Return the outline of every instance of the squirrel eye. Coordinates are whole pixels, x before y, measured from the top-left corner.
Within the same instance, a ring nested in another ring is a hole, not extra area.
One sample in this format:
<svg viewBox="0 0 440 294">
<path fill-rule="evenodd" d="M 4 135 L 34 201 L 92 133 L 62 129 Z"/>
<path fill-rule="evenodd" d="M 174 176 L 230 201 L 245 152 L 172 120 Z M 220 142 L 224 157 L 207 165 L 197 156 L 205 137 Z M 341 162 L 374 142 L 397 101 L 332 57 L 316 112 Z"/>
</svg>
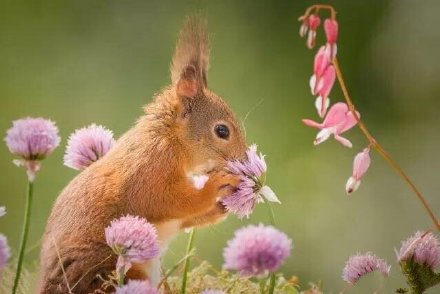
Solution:
<svg viewBox="0 0 440 294">
<path fill-rule="evenodd" d="M 214 130 L 216 134 L 219 138 L 226 139 L 228 139 L 230 134 L 229 129 L 226 125 L 222 124 L 217 124 L 219 125 L 216 125 Z"/>
</svg>

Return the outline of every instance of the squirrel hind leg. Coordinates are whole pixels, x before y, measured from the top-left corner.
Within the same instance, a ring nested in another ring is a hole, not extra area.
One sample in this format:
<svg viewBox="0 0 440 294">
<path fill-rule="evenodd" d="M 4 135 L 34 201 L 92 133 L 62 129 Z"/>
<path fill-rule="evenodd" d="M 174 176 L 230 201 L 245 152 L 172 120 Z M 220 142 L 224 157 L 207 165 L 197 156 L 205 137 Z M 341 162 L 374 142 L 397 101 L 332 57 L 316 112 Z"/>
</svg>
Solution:
<svg viewBox="0 0 440 294">
<path fill-rule="evenodd" d="M 64 272 L 61 268 L 58 259 L 51 264 L 57 264 L 51 268 L 49 273 L 43 277 L 40 283 L 40 289 L 38 293 L 45 294 L 88 293 L 96 293 L 95 290 L 100 290 L 100 293 L 111 293 L 115 289 L 107 289 L 103 292 L 101 288 L 103 282 L 100 276 L 105 280 L 115 268 L 116 258 L 109 247 L 101 244 L 99 245 L 90 246 L 87 250 L 83 248 L 62 250 L 64 249 L 60 247 L 60 254 Z"/>
</svg>

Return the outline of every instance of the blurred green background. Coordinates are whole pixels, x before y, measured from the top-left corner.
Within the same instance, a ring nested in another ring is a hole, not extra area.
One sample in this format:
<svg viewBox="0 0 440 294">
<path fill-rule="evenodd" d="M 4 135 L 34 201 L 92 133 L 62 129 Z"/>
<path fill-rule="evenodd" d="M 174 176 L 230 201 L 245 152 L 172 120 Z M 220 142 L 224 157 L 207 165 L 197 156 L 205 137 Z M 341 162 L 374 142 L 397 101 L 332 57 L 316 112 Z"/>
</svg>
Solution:
<svg viewBox="0 0 440 294">
<path fill-rule="evenodd" d="M 117 1 L 113 0 L 41 1 L 2 0 L 0 4 L 0 131 L 4 134 L 14 119 L 26 116 L 41 116 L 55 120 L 60 128 L 63 143 L 45 162 L 37 178 L 29 245 L 38 244 L 53 202 L 59 192 L 77 173 L 61 164 L 67 136 L 77 128 L 96 122 L 112 129 L 118 137 L 127 130 L 142 113 L 141 107 L 150 101 L 154 93 L 169 83 L 169 65 L 179 29 L 186 15 L 199 11 L 206 14 L 212 39 L 211 69 L 209 75 L 210 88 L 225 98 L 242 120 L 250 112 L 245 122 L 248 143 L 256 142 L 267 157 L 269 167 L 268 182 L 284 204 L 274 206 L 278 226 L 294 240 L 295 249 L 282 270 L 288 275 L 299 275 L 302 284 L 322 281 L 326 293 L 338 293 L 344 286 L 340 273 L 348 256 L 360 251 L 373 251 L 393 264 L 391 277 L 384 281 L 383 294 L 405 285 L 395 261 L 394 248 L 398 248 L 401 241 L 416 231 L 430 228 L 431 224 L 415 197 L 376 153 L 372 152 L 372 165 L 359 190 L 350 197 L 345 196 L 344 185 L 351 173 L 353 156 L 367 144 L 357 128 L 346 134 L 354 144 L 353 150 L 345 148 L 332 139 L 318 147 L 312 145 L 316 131 L 302 125 L 300 118 L 317 119 L 308 85 L 314 55 L 298 36 L 299 24 L 296 20 L 313 1 L 230 1 Z M 336 7 L 340 26 L 339 57 L 349 88 L 366 124 L 420 187 L 436 214 L 440 215 L 439 145 L 440 67 L 439 1 L 375 0 L 371 1 L 328 1 Z M 0 205 L 7 206 L 8 214 L 0 220 L 0 231 L 6 234 L 15 251 L 18 247 L 24 204 L 26 179 L 24 170 L 13 167 L 6 145 L 0 144 Z M 222 224 L 199 231 L 196 242 L 198 253 L 219 268 L 222 263 L 222 248 L 238 227 L 251 223 L 268 222 L 265 206 L 259 206 L 249 220 L 239 221 L 232 215 Z M 169 266 L 183 256 L 187 234 L 182 234 L 172 244 L 165 261 Z M 371 293 L 382 281 L 374 274 L 346 293 Z M 29 267 L 37 262 L 39 247 L 34 249 L 26 258 Z M 332 101 L 342 100 L 340 89 L 336 86 L 331 95 Z M 319 41 L 324 42 L 321 30 Z"/>
</svg>

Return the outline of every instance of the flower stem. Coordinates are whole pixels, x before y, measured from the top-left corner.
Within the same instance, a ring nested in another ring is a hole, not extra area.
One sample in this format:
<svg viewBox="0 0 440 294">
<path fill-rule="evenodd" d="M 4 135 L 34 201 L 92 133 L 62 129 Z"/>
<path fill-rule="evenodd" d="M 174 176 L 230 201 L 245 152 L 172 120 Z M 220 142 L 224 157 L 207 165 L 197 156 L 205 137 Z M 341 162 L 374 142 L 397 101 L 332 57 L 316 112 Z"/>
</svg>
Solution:
<svg viewBox="0 0 440 294">
<path fill-rule="evenodd" d="M 29 180 L 28 184 L 26 204 L 24 219 L 24 223 L 22 233 L 21 241 L 19 251 L 17 267 L 14 282 L 12 293 L 15 294 L 17 290 L 21 273 L 24 256 L 25 250 L 26 245 L 28 236 L 30 220 L 32 203 L 33 193 L 33 182 Z"/>
<path fill-rule="evenodd" d="M 117 275 L 117 283 L 118 287 L 122 287 L 124 285 L 125 275 L 124 270 L 125 272 L 125 267 L 121 267 L 118 272 Z"/>
<path fill-rule="evenodd" d="M 273 271 L 270 275 L 269 279 L 270 279 L 269 285 L 269 289 L 268 293 L 271 294 L 275 293 L 274 292 L 275 287 L 276 277 L 274 272 Z M 265 200 L 264 202 L 266 203 L 268 210 L 269 214 L 270 222 L 272 226 L 275 226 L 275 220 L 274 213 L 272 207 L 269 202 L 270 201 Z"/>
<path fill-rule="evenodd" d="M 190 260 L 189 256 L 194 244 L 195 232 L 196 231 L 195 228 L 192 228 L 190 233 L 187 245 L 186 252 L 186 257 L 184 265 L 184 269 L 183 273 L 181 290 L 180 293 L 182 294 L 186 294 L 187 276 L 190 264 Z"/>
<path fill-rule="evenodd" d="M 336 71 L 337 78 L 342 90 L 343 94 L 351 112 L 352 112 L 358 123 L 360 129 L 367 139 L 372 147 L 381 155 L 388 164 L 407 184 L 417 197 L 422 204 L 435 226 L 438 231 L 440 231 L 440 224 L 427 202 L 423 195 L 408 176 L 403 170 L 390 155 L 377 141 L 371 134 L 365 124 L 361 121 L 360 117 L 356 114 L 356 109 L 349 95 L 337 58 L 335 57 L 333 61 L 334 66 Z"/>
<path fill-rule="evenodd" d="M 265 203 L 268 209 L 270 221 L 270 224 L 273 226 L 275 226 L 275 220 L 274 213 L 272 207 L 269 202 L 270 201 L 264 200 Z"/>
</svg>

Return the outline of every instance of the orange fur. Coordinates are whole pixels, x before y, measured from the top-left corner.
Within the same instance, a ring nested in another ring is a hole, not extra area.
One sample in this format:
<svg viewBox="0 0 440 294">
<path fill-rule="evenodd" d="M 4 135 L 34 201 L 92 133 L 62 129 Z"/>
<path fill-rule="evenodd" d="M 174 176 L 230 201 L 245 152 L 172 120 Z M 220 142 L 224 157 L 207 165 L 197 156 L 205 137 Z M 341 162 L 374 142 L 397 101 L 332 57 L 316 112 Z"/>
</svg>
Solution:
<svg viewBox="0 0 440 294">
<path fill-rule="evenodd" d="M 155 97 L 154 101 L 145 107 L 146 114 L 139 119 L 135 126 L 122 136 L 110 152 L 76 176 L 61 193 L 55 203 L 46 228 L 41 254 L 40 293 L 68 293 L 67 288 L 54 246 L 54 241 L 58 248 L 70 287 L 77 283 L 72 293 L 89 293 L 100 287 L 102 282 L 96 275 L 106 277 L 115 267 L 116 257 L 105 243 L 104 228 L 114 219 L 127 214 L 139 215 L 157 226 L 159 238 L 165 248 L 174 233 L 167 225 L 175 221 L 183 227 L 213 223 L 225 216 L 225 209 L 216 201 L 230 193 L 239 183 L 238 177 L 223 171 L 227 159 L 244 158 L 246 147 L 244 137 L 237 120 L 228 106 L 222 99 L 207 89 L 208 45 L 204 21 L 192 16 L 187 22 L 181 33 L 171 67 L 172 84 Z M 136 264 L 126 278 L 148 278 L 150 264 Z M 202 189 L 196 190 L 189 178 L 192 173 L 209 173 L 209 179 Z M 227 141 L 216 136 L 213 129 L 218 122 L 229 127 L 230 137 Z"/>
</svg>

